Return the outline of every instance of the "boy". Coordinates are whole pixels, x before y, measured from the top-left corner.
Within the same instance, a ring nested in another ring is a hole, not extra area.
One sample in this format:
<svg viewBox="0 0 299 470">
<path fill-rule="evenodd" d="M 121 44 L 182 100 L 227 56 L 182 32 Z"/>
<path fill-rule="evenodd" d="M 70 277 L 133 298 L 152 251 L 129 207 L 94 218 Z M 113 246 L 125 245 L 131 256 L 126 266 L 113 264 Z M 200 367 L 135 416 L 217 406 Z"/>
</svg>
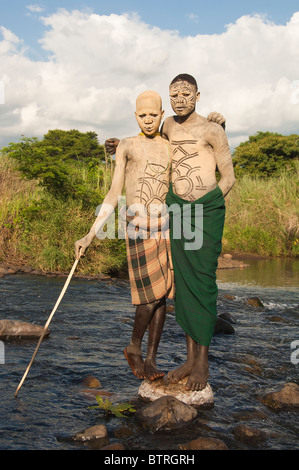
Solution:
<svg viewBox="0 0 299 470">
<path fill-rule="evenodd" d="M 169 185 L 171 162 L 171 150 L 168 142 L 160 136 L 159 129 L 164 113 L 160 96 L 156 92 L 148 91 L 138 96 L 136 103 L 136 119 L 142 132 L 137 136 L 121 140 L 116 152 L 114 176 L 110 189 L 104 200 L 99 213 L 89 233 L 76 243 L 76 258 L 83 254 L 116 207 L 125 183 L 127 209 L 126 213 L 127 231 L 126 242 L 132 302 L 136 307 L 135 319 L 131 341 L 124 351 L 125 356 L 135 376 L 141 379 L 147 378 L 151 380 L 164 376 L 164 372 L 156 368 L 156 355 L 166 315 L 166 297 L 173 298 L 173 271 L 170 250 L 170 239 L 162 229 L 167 225 L 167 210 L 162 211 Z M 149 326 L 147 356 L 143 362 L 141 351 L 142 337 Z"/>
</svg>

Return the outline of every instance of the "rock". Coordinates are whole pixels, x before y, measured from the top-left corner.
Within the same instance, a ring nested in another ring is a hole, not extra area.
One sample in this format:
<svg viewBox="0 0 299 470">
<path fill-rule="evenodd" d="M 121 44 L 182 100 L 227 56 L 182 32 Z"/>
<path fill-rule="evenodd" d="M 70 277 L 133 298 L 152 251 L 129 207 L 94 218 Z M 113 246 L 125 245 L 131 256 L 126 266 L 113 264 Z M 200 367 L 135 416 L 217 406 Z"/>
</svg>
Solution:
<svg viewBox="0 0 299 470">
<path fill-rule="evenodd" d="M 221 315 L 220 313 L 218 317 L 221 318 L 226 321 L 232 324 L 236 324 L 237 323 L 233 316 L 229 313 L 222 313 Z"/>
<path fill-rule="evenodd" d="M 214 438 L 206 438 L 202 437 L 189 442 L 188 442 L 184 444 L 179 447 L 181 450 L 229 450 L 225 443 L 222 441 L 218 439 Z"/>
<path fill-rule="evenodd" d="M 285 409 L 290 409 L 299 410 L 299 386 L 295 383 L 290 382 L 285 384 L 277 391 L 269 393 L 260 398 L 263 404 L 272 409 L 278 410 Z"/>
<path fill-rule="evenodd" d="M 236 426 L 233 430 L 234 435 L 236 439 L 244 443 L 255 445 L 259 443 L 264 441 L 267 437 L 266 433 L 263 431 L 256 429 L 250 427 L 242 424 Z"/>
<path fill-rule="evenodd" d="M 100 382 L 94 377 L 94 376 L 90 375 L 86 377 L 85 378 L 83 381 L 83 385 L 90 388 L 97 388 L 101 386 Z"/>
<path fill-rule="evenodd" d="M 195 408 L 180 401 L 172 396 L 163 396 L 138 410 L 135 414 L 135 418 L 139 421 L 144 428 L 149 430 L 152 432 L 171 430 L 180 428 L 193 421 L 197 417 L 197 412 Z"/>
<path fill-rule="evenodd" d="M 215 335 L 223 333 L 224 334 L 234 334 L 235 332 L 234 328 L 231 323 L 225 320 L 225 319 L 218 316 L 217 319 L 214 329 L 214 330 L 213 334 Z"/>
<path fill-rule="evenodd" d="M 144 380 L 140 386 L 138 392 L 139 398 L 146 400 L 153 401 L 165 396 L 172 396 L 184 403 L 198 407 L 210 407 L 214 402 L 213 392 L 209 383 L 202 391 L 189 391 L 185 390 L 185 385 L 187 381 L 188 377 L 184 378 L 178 384 L 173 384 L 163 377 L 154 381 L 148 380 Z"/>
<path fill-rule="evenodd" d="M 13 320 L 0 320 L 0 339 L 8 340 L 13 339 L 32 339 L 39 338 L 43 331 L 44 327 L 36 325 L 21 321 Z M 45 334 L 45 337 L 49 336 L 50 331 L 48 328 Z"/>
<path fill-rule="evenodd" d="M 125 450 L 125 448 L 123 444 L 119 443 L 113 443 L 109 445 L 101 448 L 100 450 L 109 450 L 107 451 L 114 450 Z"/>
<path fill-rule="evenodd" d="M 228 253 L 224 254 L 223 253 L 223 258 L 226 259 L 232 259 L 232 255 Z"/>
<path fill-rule="evenodd" d="M 171 305 L 167 305 L 166 308 L 166 312 L 169 313 L 174 312 L 174 305 L 170 304 Z"/>
<path fill-rule="evenodd" d="M 290 323 L 287 319 L 284 318 L 277 315 L 273 315 L 275 316 L 271 316 L 267 318 L 269 320 L 273 322 Z"/>
<path fill-rule="evenodd" d="M 73 441 L 76 441 L 92 443 L 97 448 L 101 448 L 108 445 L 109 444 L 108 433 L 106 427 L 103 425 L 96 425 L 89 428 L 82 432 L 78 433 L 74 436 L 72 438 Z"/>
<path fill-rule="evenodd" d="M 224 296 L 223 294 L 223 298 L 227 299 L 228 300 L 235 300 L 235 296 L 229 294 L 225 294 Z"/>
<path fill-rule="evenodd" d="M 264 306 L 260 299 L 257 297 L 251 297 L 246 300 L 249 305 L 254 307 L 257 308 L 264 308 Z"/>
</svg>

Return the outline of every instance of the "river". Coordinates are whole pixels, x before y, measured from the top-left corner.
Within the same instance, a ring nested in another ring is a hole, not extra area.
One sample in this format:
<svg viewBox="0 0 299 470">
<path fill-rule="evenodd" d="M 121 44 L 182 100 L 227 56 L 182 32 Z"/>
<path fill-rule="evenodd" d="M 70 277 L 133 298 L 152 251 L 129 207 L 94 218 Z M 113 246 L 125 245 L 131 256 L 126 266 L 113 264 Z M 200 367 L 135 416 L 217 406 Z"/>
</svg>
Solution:
<svg viewBox="0 0 299 470">
<path fill-rule="evenodd" d="M 0 420 L 0 450 L 56 450 L 89 449 L 85 445 L 71 442 L 68 437 L 96 424 L 106 424 L 111 442 L 123 442 L 126 449 L 168 450 L 177 449 L 180 444 L 201 436 L 221 439 L 231 450 L 240 449 L 298 450 L 298 411 L 272 411 L 260 402 L 258 396 L 288 382 L 298 382 L 299 365 L 291 361 L 292 343 L 299 340 L 299 260 L 249 260 L 249 268 L 218 270 L 218 313 L 230 313 L 234 320 L 235 333 L 214 335 L 210 350 L 210 384 L 213 390 L 215 402 L 211 409 L 199 411 L 197 420 L 183 430 L 155 435 L 143 431 L 119 436 L 118 430 L 125 426 L 130 427 L 133 418 L 108 418 L 99 411 L 88 407 L 96 403 L 92 391 L 83 385 L 84 377 L 92 375 L 100 381 L 103 390 L 109 393 L 109 400 L 115 404 L 136 399 L 140 381 L 133 376 L 123 355 L 123 350 L 130 339 L 135 309 L 131 306 L 128 282 L 120 279 L 110 282 L 73 278 L 69 287 L 50 325 L 51 334 L 43 342 L 16 400 L 14 394 L 35 349 L 36 341 L 4 343 L 5 359 L 0 366 L 1 415 Z M 1 304 L 0 318 L 17 320 L 44 325 L 63 287 L 65 278 L 16 274 L 0 279 Z M 167 318 L 157 358 L 158 365 L 167 371 L 184 362 L 186 352 L 184 334 L 175 322 L 174 312 L 169 312 Z M 235 438 L 233 430 L 240 423 L 264 431 L 268 438 L 255 446 L 242 443 Z M 261 300 L 266 308 L 258 309 L 248 305 L 246 298 L 255 296 Z"/>
</svg>

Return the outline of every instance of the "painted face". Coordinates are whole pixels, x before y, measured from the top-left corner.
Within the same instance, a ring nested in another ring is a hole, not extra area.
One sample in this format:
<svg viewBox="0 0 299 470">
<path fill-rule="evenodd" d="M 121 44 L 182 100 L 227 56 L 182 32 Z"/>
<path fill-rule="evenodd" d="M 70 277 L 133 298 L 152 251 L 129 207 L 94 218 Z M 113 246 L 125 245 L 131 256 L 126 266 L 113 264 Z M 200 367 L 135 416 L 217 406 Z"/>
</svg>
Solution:
<svg viewBox="0 0 299 470">
<path fill-rule="evenodd" d="M 155 96 L 148 95 L 144 95 L 137 100 L 136 107 L 136 114 L 135 112 L 136 119 L 140 128 L 145 135 L 150 136 L 154 135 L 157 132 L 159 132 L 160 125 L 164 115 L 164 111 L 161 110 L 161 101 Z"/>
<path fill-rule="evenodd" d="M 186 116 L 195 110 L 196 103 L 199 99 L 200 93 L 196 91 L 196 87 L 188 82 L 186 81 L 179 81 L 170 86 L 170 99 L 172 108 L 175 113 L 179 116 Z"/>
</svg>

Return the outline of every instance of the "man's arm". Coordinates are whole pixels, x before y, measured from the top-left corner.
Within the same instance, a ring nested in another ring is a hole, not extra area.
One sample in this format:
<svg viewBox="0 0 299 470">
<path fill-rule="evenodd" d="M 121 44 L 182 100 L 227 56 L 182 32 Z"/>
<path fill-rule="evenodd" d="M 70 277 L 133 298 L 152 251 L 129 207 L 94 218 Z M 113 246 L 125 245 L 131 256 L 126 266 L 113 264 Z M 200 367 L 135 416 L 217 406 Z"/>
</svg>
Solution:
<svg viewBox="0 0 299 470">
<path fill-rule="evenodd" d="M 213 148 L 217 167 L 220 173 L 221 177 L 218 184 L 223 193 L 224 197 L 226 196 L 233 186 L 235 182 L 234 170 L 233 166 L 231 153 L 229 147 L 227 137 L 224 131 L 220 126 L 215 126 L 213 123 L 209 141 Z"/>
<path fill-rule="evenodd" d="M 122 194 L 125 179 L 125 175 L 127 158 L 127 144 L 125 140 L 120 142 L 117 148 L 115 162 L 114 174 L 111 187 L 104 200 L 99 213 L 92 226 L 89 232 L 86 236 L 75 243 L 76 253 L 76 257 L 79 258 L 80 250 L 82 256 L 92 242 L 98 232 L 105 224 L 110 216 L 114 211 L 118 203 L 118 199 Z"/>
</svg>

